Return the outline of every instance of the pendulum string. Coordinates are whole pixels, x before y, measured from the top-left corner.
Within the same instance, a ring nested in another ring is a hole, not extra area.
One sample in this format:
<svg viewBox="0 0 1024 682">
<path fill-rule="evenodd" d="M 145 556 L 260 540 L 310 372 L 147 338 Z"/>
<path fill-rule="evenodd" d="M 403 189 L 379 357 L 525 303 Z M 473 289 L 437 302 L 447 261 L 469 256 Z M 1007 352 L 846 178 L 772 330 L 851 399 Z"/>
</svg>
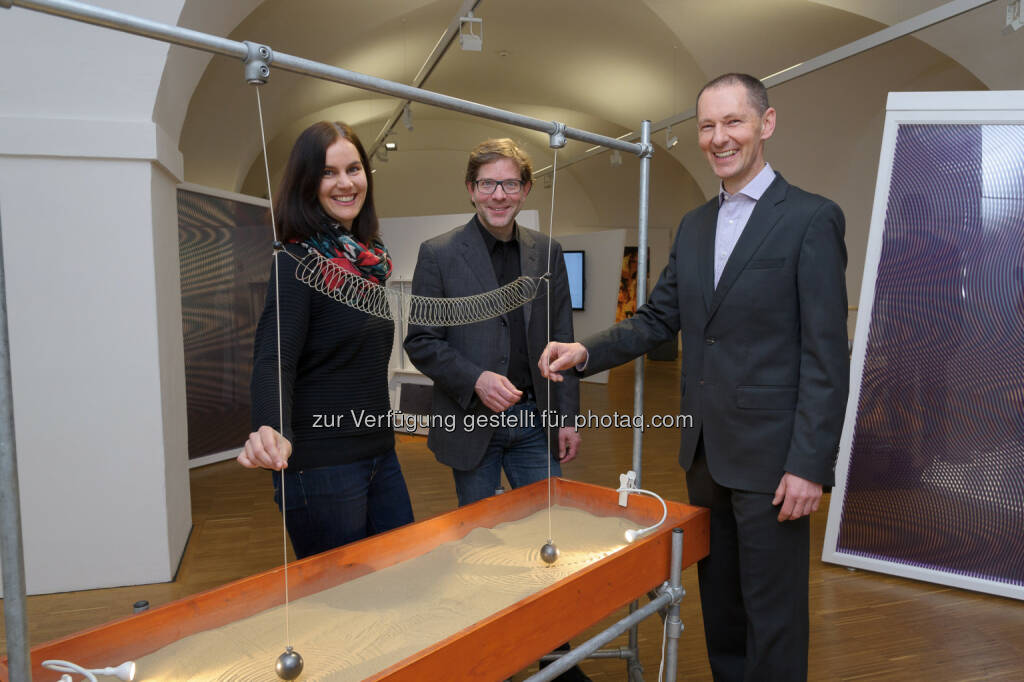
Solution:
<svg viewBox="0 0 1024 682">
<path fill-rule="evenodd" d="M 259 124 L 268 196 L 270 203 L 270 214 L 275 248 L 274 252 L 275 304 L 277 346 L 278 400 L 280 433 L 284 434 L 283 415 L 283 389 L 281 373 L 280 306 L 279 283 L 279 243 L 273 205 L 273 196 L 271 186 L 260 93 L 258 85 L 256 91 Z M 281 482 L 282 536 L 283 547 L 285 632 L 286 646 L 290 648 L 290 634 L 288 578 L 287 532 L 284 469 L 280 470 Z"/>
<path fill-rule="evenodd" d="M 558 149 L 555 148 L 552 171 L 551 206 L 549 216 L 549 236 L 547 252 L 546 303 L 546 322 L 547 326 L 546 339 L 547 343 L 551 343 L 551 284 L 553 277 L 551 260 L 553 237 L 553 222 L 555 206 L 555 192 L 557 176 L 557 163 Z M 546 378 L 546 404 L 547 418 L 546 431 L 548 451 L 547 463 L 548 529 L 548 541 L 553 543 L 552 522 L 552 512 L 551 447 L 551 423 L 554 412 L 551 401 L 551 378 Z"/>
</svg>

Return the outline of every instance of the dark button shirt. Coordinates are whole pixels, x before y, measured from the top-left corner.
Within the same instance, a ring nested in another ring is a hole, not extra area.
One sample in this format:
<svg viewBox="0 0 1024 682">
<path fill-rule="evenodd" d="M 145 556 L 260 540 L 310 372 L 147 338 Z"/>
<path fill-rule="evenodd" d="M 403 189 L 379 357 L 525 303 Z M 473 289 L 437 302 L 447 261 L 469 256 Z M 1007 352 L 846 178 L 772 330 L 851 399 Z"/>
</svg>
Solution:
<svg viewBox="0 0 1024 682">
<path fill-rule="evenodd" d="M 525 394 L 532 386 L 524 315 L 521 307 L 504 316 L 510 326 L 510 355 L 508 359 L 507 378 Z M 475 218 L 477 226 L 481 233 L 488 251 L 495 276 L 500 287 L 510 283 L 522 275 L 518 237 L 518 226 L 514 226 L 511 239 L 506 242 L 499 241 Z"/>
</svg>

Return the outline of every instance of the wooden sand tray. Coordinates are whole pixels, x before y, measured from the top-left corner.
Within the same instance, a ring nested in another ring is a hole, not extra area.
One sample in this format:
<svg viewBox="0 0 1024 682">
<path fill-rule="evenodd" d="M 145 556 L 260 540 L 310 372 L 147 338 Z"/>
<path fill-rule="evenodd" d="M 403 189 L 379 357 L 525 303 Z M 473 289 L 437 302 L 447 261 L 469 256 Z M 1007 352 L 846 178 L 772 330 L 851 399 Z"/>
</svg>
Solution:
<svg viewBox="0 0 1024 682">
<path fill-rule="evenodd" d="M 625 604 L 668 580 L 672 528 L 684 529 L 683 567 L 689 566 L 709 553 L 708 510 L 668 501 L 668 520 L 656 531 L 553 584 L 368 678 L 374 680 L 402 680 L 505 679 Z M 39 664 L 46 659 L 66 659 L 88 668 L 101 667 L 139 658 L 191 634 L 220 627 L 284 603 L 283 566 L 31 649 L 33 679 L 46 680 L 56 675 Z M 548 507 L 548 486 L 543 481 L 410 525 L 289 564 L 289 597 L 295 600 L 420 555 L 444 543 L 460 539 L 476 528 L 491 528 L 503 522 L 515 521 Z M 553 504 L 579 509 L 598 516 L 619 516 L 644 527 L 661 518 L 661 504 L 644 495 L 629 494 L 627 509 L 617 506 L 618 495 L 613 489 L 554 478 L 551 496 Z M 0 681 L 10 682 L 5 658 L 0 664 Z"/>
</svg>

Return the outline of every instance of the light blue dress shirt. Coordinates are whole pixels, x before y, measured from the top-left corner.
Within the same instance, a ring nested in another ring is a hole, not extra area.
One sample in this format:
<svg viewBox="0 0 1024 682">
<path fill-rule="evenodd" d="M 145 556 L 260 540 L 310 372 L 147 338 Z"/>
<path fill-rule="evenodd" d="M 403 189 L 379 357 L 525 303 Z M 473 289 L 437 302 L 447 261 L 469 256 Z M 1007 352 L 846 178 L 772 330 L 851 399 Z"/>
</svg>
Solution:
<svg viewBox="0 0 1024 682">
<path fill-rule="evenodd" d="M 732 195 L 725 191 L 724 186 L 720 186 L 719 199 L 719 212 L 716 226 L 714 260 L 714 281 L 716 289 L 725 266 L 755 207 L 756 203 L 774 180 L 776 174 L 767 162 L 763 169 L 744 187 Z"/>
</svg>

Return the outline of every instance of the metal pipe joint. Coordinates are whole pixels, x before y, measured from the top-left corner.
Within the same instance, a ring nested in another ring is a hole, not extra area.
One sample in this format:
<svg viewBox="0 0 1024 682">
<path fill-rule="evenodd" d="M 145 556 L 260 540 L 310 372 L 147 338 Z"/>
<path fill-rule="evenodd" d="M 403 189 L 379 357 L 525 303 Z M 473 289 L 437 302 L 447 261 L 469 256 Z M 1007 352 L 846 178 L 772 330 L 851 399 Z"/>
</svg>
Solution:
<svg viewBox="0 0 1024 682">
<path fill-rule="evenodd" d="M 270 74 L 269 64 L 273 62 L 273 53 L 270 47 L 250 41 L 243 41 L 247 49 L 247 53 L 244 59 L 245 69 L 245 78 L 248 83 L 254 85 L 260 85 L 265 84 Z"/>
<path fill-rule="evenodd" d="M 665 582 L 655 590 L 660 595 L 667 595 L 670 599 L 668 606 L 676 605 L 680 604 L 686 593 L 684 588 L 681 586 L 673 586 L 669 583 Z"/>
<path fill-rule="evenodd" d="M 566 146 L 567 140 L 565 133 L 566 129 L 566 125 L 557 121 L 553 121 L 554 131 L 549 134 L 549 146 L 554 149 L 560 149 Z"/>
</svg>

